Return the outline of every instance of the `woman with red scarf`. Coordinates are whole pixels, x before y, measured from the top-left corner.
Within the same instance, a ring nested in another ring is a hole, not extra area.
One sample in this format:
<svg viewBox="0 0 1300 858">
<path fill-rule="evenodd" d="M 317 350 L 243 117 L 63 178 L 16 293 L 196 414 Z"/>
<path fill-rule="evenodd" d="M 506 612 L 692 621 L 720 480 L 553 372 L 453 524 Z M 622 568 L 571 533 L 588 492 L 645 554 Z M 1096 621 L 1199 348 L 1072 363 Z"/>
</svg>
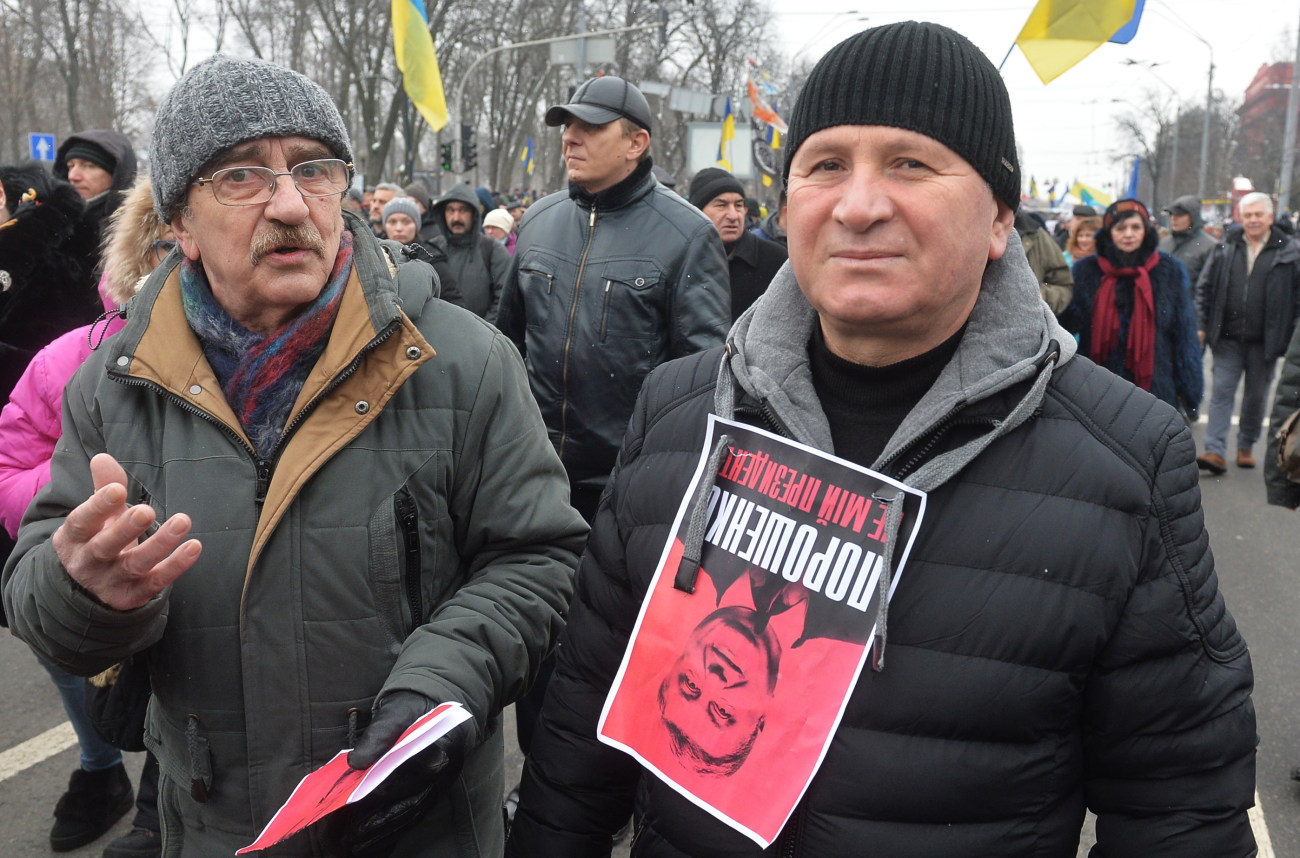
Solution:
<svg viewBox="0 0 1300 858">
<path fill-rule="evenodd" d="M 1095 235 L 1096 253 L 1073 263 L 1074 291 L 1072 301 L 1062 318 L 1066 328 L 1079 335 L 1081 354 L 1195 418 L 1203 393 L 1202 352 L 1197 337 L 1193 297 L 1187 270 L 1181 261 L 1156 249 L 1158 238 L 1146 207 L 1136 199 L 1123 199 L 1110 206 L 1103 216 L 1101 229 Z"/>
</svg>

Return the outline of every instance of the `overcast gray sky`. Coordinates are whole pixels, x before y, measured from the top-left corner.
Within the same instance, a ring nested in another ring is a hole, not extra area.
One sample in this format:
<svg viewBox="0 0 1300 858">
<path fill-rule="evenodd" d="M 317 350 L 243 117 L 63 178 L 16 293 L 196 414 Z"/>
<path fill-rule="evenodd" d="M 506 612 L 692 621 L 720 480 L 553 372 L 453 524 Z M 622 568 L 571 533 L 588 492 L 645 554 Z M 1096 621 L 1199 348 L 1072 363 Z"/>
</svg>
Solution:
<svg viewBox="0 0 1300 858">
<path fill-rule="evenodd" d="M 1176 95 L 1185 102 L 1204 105 L 1211 50 L 1215 67 L 1214 88 L 1238 100 L 1261 65 L 1279 55 L 1289 59 L 1293 55 L 1300 0 L 1147 0 L 1138 34 L 1128 45 L 1106 44 L 1045 87 L 1017 49 L 1013 50 L 1002 69 L 1011 97 L 1026 184 L 1032 174 L 1041 185 L 1054 177 L 1068 183 L 1075 178 L 1096 186 L 1119 180 L 1125 169 L 1113 159 L 1121 151 L 1113 117 L 1129 110 L 1122 100 L 1139 100 L 1147 87 Z M 916 0 L 913 8 L 898 0 L 771 0 L 779 32 L 789 52 L 814 59 L 851 33 L 872 26 L 910 19 L 940 22 L 966 35 L 997 64 L 1001 62 L 1035 4 L 1033 0 Z M 1125 64 L 1130 58 L 1144 65 Z M 1175 189 L 1181 194 L 1195 189 Z"/>
</svg>

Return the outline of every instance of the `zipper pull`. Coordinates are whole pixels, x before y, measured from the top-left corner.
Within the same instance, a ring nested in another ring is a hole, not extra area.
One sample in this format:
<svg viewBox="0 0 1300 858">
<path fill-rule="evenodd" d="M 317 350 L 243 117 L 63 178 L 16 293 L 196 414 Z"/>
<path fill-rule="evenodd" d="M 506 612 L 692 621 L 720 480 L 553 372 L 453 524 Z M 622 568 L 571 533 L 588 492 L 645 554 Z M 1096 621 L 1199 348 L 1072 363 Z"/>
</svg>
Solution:
<svg viewBox="0 0 1300 858">
<path fill-rule="evenodd" d="M 269 485 L 271 477 L 271 469 L 270 464 L 259 460 L 257 463 L 257 478 L 255 498 L 255 504 L 260 508 L 263 504 L 269 490 Z"/>
<path fill-rule="evenodd" d="M 589 218 L 589 227 L 594 227 L 596 219 L 596 211 L 594 207 L 591 210 Z"/>
</svg>

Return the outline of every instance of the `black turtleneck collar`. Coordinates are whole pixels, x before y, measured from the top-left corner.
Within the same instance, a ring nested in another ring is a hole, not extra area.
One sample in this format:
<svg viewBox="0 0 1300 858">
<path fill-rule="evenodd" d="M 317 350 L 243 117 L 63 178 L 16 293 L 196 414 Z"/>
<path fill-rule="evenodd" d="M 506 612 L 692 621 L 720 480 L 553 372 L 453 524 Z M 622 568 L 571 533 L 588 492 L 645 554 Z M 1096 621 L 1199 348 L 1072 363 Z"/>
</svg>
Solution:
<svg viewBox="0 0 1300 858">
<path fill-rule="evenodd" d="M 650 173 L 652 166 L 652 159 L 648 157 L 639 163 L 632 173 L 615 185 L 592 194 L 577 184 L 570 181 L 569 188 L 569 196 L 576 202 L 585 208 L 595 208 L 602 211 L 620 208 L 638 195 L 641 189 L 641 184 Z"/>
<path fill-rule="evenodd" d="M 956 352 L 965 331 L 965 326 L 934 349 L 917 356 L 882 367 L 873 367 L 854 363 L 831 353 L 819 325 L 815 325 L 808 349 L 814 387 L 829 422 L 836 455 L 864 466 L 870 466 L 879 456 L 901 422 L 932 386 Z"/>
</svg>

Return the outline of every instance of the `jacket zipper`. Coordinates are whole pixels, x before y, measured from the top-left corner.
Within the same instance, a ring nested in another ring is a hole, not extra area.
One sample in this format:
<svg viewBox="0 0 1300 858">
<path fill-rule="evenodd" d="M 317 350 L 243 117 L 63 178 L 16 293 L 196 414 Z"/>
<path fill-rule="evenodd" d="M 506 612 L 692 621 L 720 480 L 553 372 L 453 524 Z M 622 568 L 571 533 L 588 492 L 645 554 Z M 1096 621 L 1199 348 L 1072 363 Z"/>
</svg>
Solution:
<svg viewBox="0 0 1300 858">
<path fill-rule="evenodd" d="M 423 616 L 422 601 L 420 589 L 421 565 L 421 556 L 418 509 L 409 490 L 404 487 L 395 498 L 395 514 L 402 534 L 406 563 L 403 577 L 405 593 L 411 614 L 411 630 L 422 625 Z"/>
<path fill-rule="evenodd" d="M 594 205 L 589 216 L 589 231 L 580 261 L 576 277 L 566 333 L 562 362 L 562 379 L 563 395 L 561 409 L 561 432 L 558 453 L 562 460 L 567 437 L 567 413 L 569 404 L 568 389 L 568 376 L 570 353 L 573 337 L 573 330 L 587 257 L 594 239 L 594 231 L 597 215 Z"/>
<path fill-rule="evenodd" d="M 604 302 L 600 330 L 600 338 L 603 343 L 606 338 L 607 323 L 610 306 L 610 296 L 612 281 L 606 279 L 604 287 Z"/>
</svg>

